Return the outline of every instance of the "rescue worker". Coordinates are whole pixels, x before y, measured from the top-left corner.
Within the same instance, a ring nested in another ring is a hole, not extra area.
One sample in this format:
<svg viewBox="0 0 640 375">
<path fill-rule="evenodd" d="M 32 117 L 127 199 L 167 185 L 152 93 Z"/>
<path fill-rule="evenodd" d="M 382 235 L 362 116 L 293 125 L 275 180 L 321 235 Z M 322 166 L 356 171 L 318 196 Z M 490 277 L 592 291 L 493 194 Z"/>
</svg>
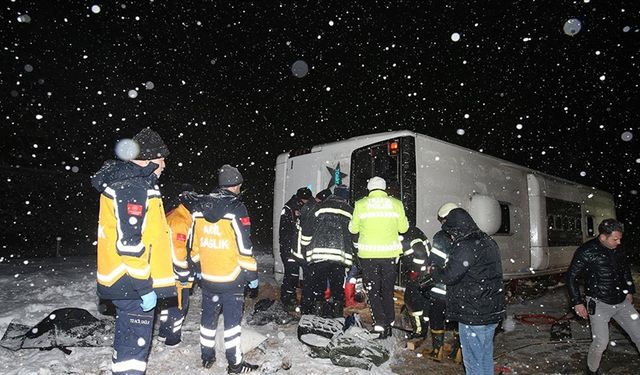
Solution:
<svg viewBox="0 0 640 375">
<path fill-rule="evenodd" d="M 301 258 L 294 255 L 297 250 L 299 230 L 300 210 L 303 206 L 312 196 L 311 191 L 305 187 L 301 187 L 296 192 L 283 207 L 280 218 L 279 231 L 279 242 L 281 259 L 284 269 L 284 274 L 280 292 L 280 299 L 286 311 L 290 312 L 294 311 L 297 305 L 297 295 L 296 293 L 300 275 L 299 271 L 301 264 Z"/>
<path fill-rule="evenodd" d="M 407 282 L 405 286 L 404 301 L 411 319 L 412 331 L 411 338 L 426 337 L 428 330 L 428 317 L 430 300 L 421 288 L 420 281 L 427 272 L 427 259 L 429 255 L 431 246 L 426 235 L 417 227 L 411 226 L 406 233 L 402 235 L 403 257 L 402 261 L 407 271 Z"/>
<path fill-rule="evenodd" d="M 293 257 L 301 268 L 303 268 L 303 273 L 306 266 L 306 261 L 303 254 L 301 241 L 302 227 L 304 222 L 310 219 L 312 211 L 317 207 L 319 203 L 323 202 L 328 196 L 332 194 L 330 189 L 324 189 L 317 193 L 314 199 L 309 199 L 300 209 L 300 214 L 296 225 L 297 229 L 296 243 L 292 245 L 296 248 L 292 252 Z"/>
<path fill-rule="evenodd" d="M 444 353 L 443 348 L 447 323 L 445 316 L 446 310 L 446 285 L 442 283 L 434 283 L 430 284 L 428 292 L 430 297 L 429 319 L 432 338 L 432 351 L 428 357 L 437 361 L 441 361 L 444 357 Z M 433 246 L 428 261 L 430 267 L 444 267 L 449 254 L 452 248 L 452 241 L 449 235 L 445 232 L 441 230 L 434 235 L 433 242 Z M 449 357 L 459 363 L 461 363 L 461 358 L 460 343 L 457 328 L 453 328 L 454 343 Z"/>
<path fill-rule="evenodd" d="M 452 237 L 453 248 L 444 267 L 435 267 L 432 271 L 433 281 L 447 284 L 447 318 L 458 322 L 465 371 L 469 374 L 494 374 L 493 347 L 493 339 L 496 327 L 505 316 L 505 307 L 502 269 L 499 247 L 493 239 L 479 228 L 469 213 L 461 208 L 454 208 L 447 214 L 442 223 L 442 230 Z"/>
<path fill-rule="evenodd" d="M 348 228 L 353 209 L 348 203 L 343 191 L 336 188 L 336 193 L 329 196 L 311 211 L 308 219 L 303 222 L 301 241 L 306 262 L 305 275 L 301 305 L 301 313 L 319 315 L 325 302 L 325 290 L 328 283 L 330 292 L 331 308 L 326 317 L 343 317 L 344 303 L 344 295 L 343 284 L 345 276 L 345 270 L 353 264 L 354 248 L 351 234 Z"/>
<path fill-rule="evenodd" d="M 391 336 L 391 328 L 395 319 L 394 301 L 393 297 L 395 280 L 397 275 L 396 260 L 402 253 L 402 247 L 398 234 L 405 233 L 409 227 L 408 221 L 402 202 L 386 193 L 386 183 L 383 178 L 375 176 L 368 181 L 367 188 L 370 194 L 356 202 L 352 218 L 349 225 L 350 233 L 358 234 L 357 249 L 358 255 L 373 317 L 373 332 L 378 333 L 381 339 Z"/>
<path fill-rule="evenodd" d="M 460 340 L 457 327 L 457 322 L 447 321 L 445 317 L 446 309 L 446 285 L 443 283 L 436 283 L 434 282 L 429 290 L 430 302 L 429 318 L 432 337 L 432 351 L 427 357 L 440 362 L 444 357 L 444 351 L 443 351 L 445 331 L 447 325 L 452 325 L 454 342 L 449 357 L 457 363 L 462 363 L 462 352 L 460 349 Z M 450 235 L 441 229 L 433 236 L 433 245 L 428 260 L 429 267 L 434 268 L 442 268 L 444 267 L 453 248 L 453 243 Z M 446 203 L 439 208 L 437 215 L 438 220 L 442 225 L 450 211 L 459 207 L 454 203 Z"/>
<path fill-rule="evenodd" d="M 181 201 L 177 207 L 167 213 L 167 221 L 171 230 L 173 267 L 176 278 L 177 298 L 166 299 L 159 302 L 160 312 L 160 323 L 158 339 L 169 347 L 176 347 L 181 341 L 181 333 L 185 318 L 188 312 L 190 294 L 193 286 L 195 271 L 192 259 L 191 249 L 187 247 L 187 239 L 192 223 L 191 213 Z M 193 187 L 188 184 L 182 184 L 182 192 L 193 192 Z"/>
<path fill-rule="evenodd" d="M 226 358 L 228 362 L 227 373 L 243 373 L 255 370 L 259 366 L 244 362 L 241 349 L 241 322 L 244 305 L 244 288 L 247 283 L 252 290 L 258 288 L 257 265 L 252 252 L 252 243 L 250 237 L 250 219 L 246 208 L 239 198 L 243 177 L 237 168 L 225 164 L 219 169 L 218 180 L 219 188 L 209 195 L 187 194 L 182 201 L 192 214 L 193 220 L 189 242 L 193 255 L 193 262 L 199 262 L 201 279 L 200 284 L 202 291 L 202 312 L 200 334 L 201 357 L 203 368 L 211 368 L 215 361 L 215 336 L 220 312 L 224 317 L 224 341 Z"/>
<path fill-rule="evenodd" d="M 165 167 L 165 159 L 170 151 L 157 133 L 149 128 L 144 128 L 133 139 L 140 149 L 136 157 L 128 161 L 107 161 L 91 178 L 92 185 L 101 193 L 100 200 L 97 253 L 97 293 L 100 298 L 112 301 L 116 309 L 116 317 L 111 372 L 115 374 L 145 374 L 151 342 L 154 318 L 154 310 L 158 298 L 176 297 L 176 291 L 171 259 L 169 227 L 166 220 L 162 199 L 156 183 Z"/>
</svg>

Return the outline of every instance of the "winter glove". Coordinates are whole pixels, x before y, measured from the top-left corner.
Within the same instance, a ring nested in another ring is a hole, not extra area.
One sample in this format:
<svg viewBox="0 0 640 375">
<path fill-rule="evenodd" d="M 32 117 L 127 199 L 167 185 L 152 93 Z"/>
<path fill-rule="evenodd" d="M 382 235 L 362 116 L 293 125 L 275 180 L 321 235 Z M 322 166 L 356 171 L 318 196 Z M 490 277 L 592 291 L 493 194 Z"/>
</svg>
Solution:
<svg viewBox="0 0 640 375">
<path fill-rule="evenodd" d="M 143 308 L 141 309 L 146 312 L 151 310 L 156 306 L 157 300 L 157 296 L 155 292 L 156 291 L 152 291 L 142 296 L 141 295 L 142 303 L 139 305 Z"/>
<path fill-rule="evenodd" d="M 259 283 L 258 279 L 256 279 L 254 280 L 249 282 L 249 288 L 254 289 L 258 288 Z"/>
<path fill-rule="evenodd" d="M 424 276 L 419 280 L 420 288 L 423 290 L 430 290 L 435 284 L 435 282 L 432 278 L 430 274 Z"/>
</svg>

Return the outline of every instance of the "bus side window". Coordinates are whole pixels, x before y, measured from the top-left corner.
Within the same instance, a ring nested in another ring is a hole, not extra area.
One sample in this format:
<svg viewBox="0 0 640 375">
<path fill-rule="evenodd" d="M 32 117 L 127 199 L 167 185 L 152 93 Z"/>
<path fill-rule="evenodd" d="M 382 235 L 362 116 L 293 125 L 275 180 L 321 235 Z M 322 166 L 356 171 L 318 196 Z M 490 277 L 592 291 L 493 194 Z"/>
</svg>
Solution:
<svg viewBox="0 0 640 375">
<path fill-rule="evenodd" d="M 509 203 L 500 201 L 501 219 L 501 223 L 500 227 L 495 234 L 504 234 L 508 235 L 511 234 L 511 212 Z"/>
</svg>

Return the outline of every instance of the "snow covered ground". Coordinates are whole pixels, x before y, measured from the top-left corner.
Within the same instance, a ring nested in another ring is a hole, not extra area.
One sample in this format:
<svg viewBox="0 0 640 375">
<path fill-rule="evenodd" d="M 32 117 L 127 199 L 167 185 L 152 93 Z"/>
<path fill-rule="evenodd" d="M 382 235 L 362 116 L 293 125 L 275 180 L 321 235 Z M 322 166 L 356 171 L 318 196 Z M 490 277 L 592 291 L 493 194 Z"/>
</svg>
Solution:
<svg viewBox="0 0 640 375">
<path fill-rule="evenodd" d="M 55 309 L 66 307 L 78 307 L 88 310 L 97 317 L 108 319 L 97 311 L 97 299 L 95 293 L 95 257 L 71 257 L 67 258 L 41 258 L 28 260 L 0 259 L 0 334 L 3 334 L 12 320 L 33 326 Z M 246 355 L 246 360 L 261 365 L 260 374 L 304 374 L 463 374 L 461 366 L 448 362 L 440 364 L 424 359 L 420 353 L 405 349 L 405 342 L 400 336 L 383 343 L 392 354 L 390 360 L 369 372 L 360 369 L 335 367 L 329 360 L 308 357 L 308 347 L 298 342 L 295 324 L 281 325 L 270 323 L 264 326 L 251 327 L 268 338 L 265 342 Z M 572 341 L 550 341 L 550 322 L 541 318 L 529 318 L 530 325 L 517 319 L 496 337 L 496 364 L 503 374 L 574 374 L 583 373 L 589 338 L 588 327 L 583 323 L 571 320 Z M 109 374 L 111 347 L 95 348 L 73 348 L 69 356 L 58 350 L 45 351 L 29 350 L 11 351 L 0 347 L 0 374 Z M 218 353 L 219 360 L 213 368 L 205 371 L 200 365 L 199 337 L 200 293 L 195 293 L 185 326 L 182 345 L 171 350 L 154 341 L 149 360 L 147 374 L 226 374 L 226 364 L 223 353 Z M 508 309 L 508 315 L 537 314 L 560 317 L 567 311 L 566 293 L 564 287 L 555 287 L 536 298 L 514 298 Z M 612 330 L 612 344 L 605 354 L 602 366 L 606 374 L 635 374 L 640 366 L 640 358 L 634 347 L 620 332 Z M 260 297 L 270 296 L 277 285 L 270 272 L 263 272 L 260 277 L 261 285 Z M 265 255 L 257 258 L 262 270 L 270 270 L 273 258 Z M 253 300 L 247 300 L 247 311 L 252 311 Z"/>
</svg>

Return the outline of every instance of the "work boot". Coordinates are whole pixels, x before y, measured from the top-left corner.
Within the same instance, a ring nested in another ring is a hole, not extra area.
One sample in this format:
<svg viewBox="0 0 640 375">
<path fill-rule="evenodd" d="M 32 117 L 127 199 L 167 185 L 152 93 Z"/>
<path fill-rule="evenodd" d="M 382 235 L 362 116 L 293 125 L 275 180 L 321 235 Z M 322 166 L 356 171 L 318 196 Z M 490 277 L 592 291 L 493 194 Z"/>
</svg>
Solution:
<svg viewBox="0 0 640 375">
<path fill-rule="evenodd" d="M 459 335 L 457 331 L 453 331 L 454 341 L 453 345 L 452 346 L 452 350 L 448 357 L 449 359 L 454 361 L 457 365 L 462 363 L 462 352 L 461 348 Z"/>
<path fill-rule="evenodd" d="M 295 312 L 297 305 L 297 301 L 295 297 L 291 297 L 293 298 L 285 298 L 281 300 L 284 310 L 289 313 Z"/>
<path fill-rule="evenodd" d="M 170 339 L 166 339 L 164 343 L 166 347 L 171 348 L 175 348 L 181 345 L 181 339 L 179 338 L 172 338 Z"/>
<path fill-rule="evenodd" d="M 409 336 L 410 339 L 425 338 L 427 334 L 427 330 L 423 327 L 423 323 L 422 319 L 423 311 L 417 311 L 415 312 L 409 313 L 410 317 L 410 320 L 412 328 L 412 332 Z"/>
<path fill-rule="evenodd" d="M 216 358 L 214 357 L 210 359 L 203 359 L 202 362 L 203 368 L 208 369 L 209 369 L 213 366 L 214 362 L 215 364 Z"/>
<path fill-rule="evenodd" d="M 227 369 L 228 374 L 236 374 L 247 373 L 256 370 L 260 366 L 251 364 L 243 361 L 241 363 L 233 365 L 230 364 Z"/>
<path fill-rule="evenodd" d="M 391 336 L 391 327 L 385 327 L 381 330 L 380 331 L 380 326 L 376 326 L 379 328 L 377 330 L 375 325 L 374 327 L 369 333 L 377 335 L 379 335 L 373 339 L 379 340 L 377 339 L 385 339 Z"/>
<path fill-rule="evenodd" d="M 444 340 L 445 330 L 431 330 L 432 338 L 432 352 L 427 356 L 428 358 L 439 362 L 443 360 L 444 356 L 444 352 L 443 348 Z"/>
</svg>

